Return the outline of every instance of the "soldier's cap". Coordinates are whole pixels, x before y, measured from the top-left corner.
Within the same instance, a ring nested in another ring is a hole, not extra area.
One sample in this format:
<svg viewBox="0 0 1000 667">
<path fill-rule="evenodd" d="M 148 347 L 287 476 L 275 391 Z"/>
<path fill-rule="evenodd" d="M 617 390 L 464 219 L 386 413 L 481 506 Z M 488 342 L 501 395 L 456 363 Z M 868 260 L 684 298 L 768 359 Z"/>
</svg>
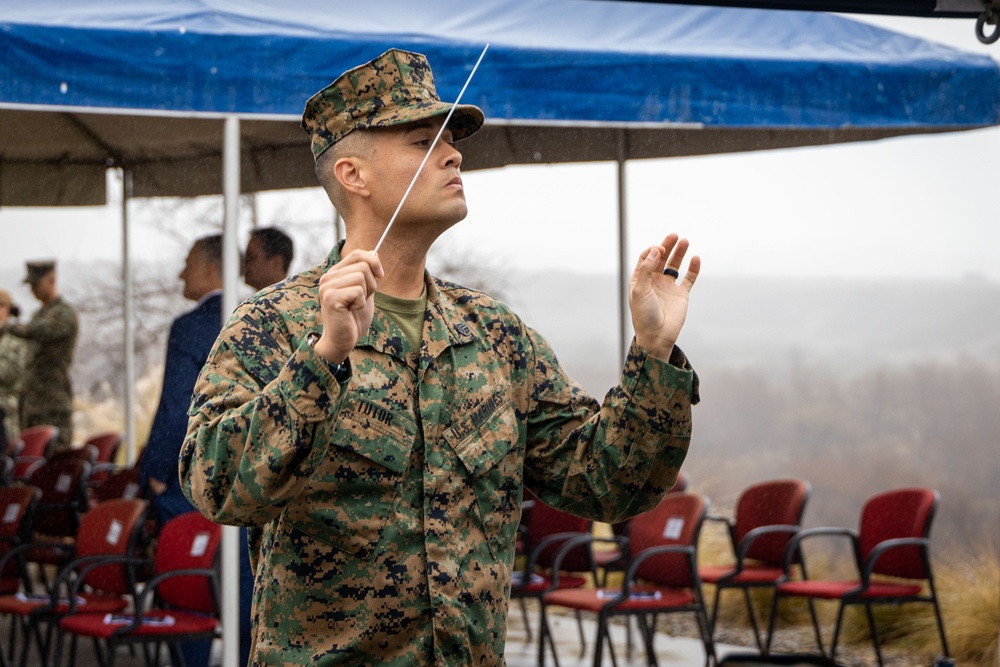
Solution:
<svg viewBox="0 0 1000 667">
<path fill-rule="evenodd" d="M 57 263 L 53 260 L 45 260 L 43 261 L 32 261 L 26 262 L 26 276 L 23 281 L 25 283 L 34 283 L 46 276 L 55 269 Z"/>
<path fill-rule="evenodd" d="M 307 101 L 301 124 L 304 129 L 311 134 L 311 148 L 315 159 L 354 130 L 394 126 L 432 117 L 446 115 L 453 105 L 442 101 L 437 94 L 430 65 L 424 55 L 398 49 L 390 49 L 375 59 L 345 72 Z M 455 141 L 469 137 L 481 128 L 484 122 L 484 113 L 477 106 L 459 104 L 448 123 Z"/>
</svg>

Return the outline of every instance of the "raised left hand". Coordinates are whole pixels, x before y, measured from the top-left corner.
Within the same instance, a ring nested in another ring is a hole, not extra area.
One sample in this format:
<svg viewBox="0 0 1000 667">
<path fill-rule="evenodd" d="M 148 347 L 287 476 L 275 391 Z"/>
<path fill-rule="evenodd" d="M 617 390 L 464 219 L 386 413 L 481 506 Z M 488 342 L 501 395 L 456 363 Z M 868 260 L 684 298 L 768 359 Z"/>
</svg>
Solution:
<svg viewBox="0 0 1000 667">
<path fill-rule="evenodd" d="M 629 301 L 636 343 L 652 356 L 668 362 L 686 318 L 690 292 L 700 272 L 700 258 L 696 255 L 691 257 L 686 273 L 681 277 L 665 274 L 664 269 L 678 274 L 689 246 L 687 239 L 680 239 L 677 234 L 670 233 L 659 246 L 651 246 L 641 254 L 629 283 Z"/>
</svg>

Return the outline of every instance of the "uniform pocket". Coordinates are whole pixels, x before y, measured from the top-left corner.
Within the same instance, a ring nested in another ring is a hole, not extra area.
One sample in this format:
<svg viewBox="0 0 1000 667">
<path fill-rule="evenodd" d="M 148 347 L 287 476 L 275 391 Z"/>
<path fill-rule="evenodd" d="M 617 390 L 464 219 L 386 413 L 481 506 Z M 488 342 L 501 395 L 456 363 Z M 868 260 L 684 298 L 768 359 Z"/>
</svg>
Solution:
<svg viewBox="0 0 1000 667">
<path fill-rule="evenodd" d="M 373 554 L 395 505 L 407 470 L 416 434 L 415 424 L 407 415 L 392 412 L 372 402 L 349 395 L 340 413 L 327 459 L 316 471 L 301 499 L 286 510 L 287 517 L 294 527 L 313 538 L 362 559 L 368 559 Z"/>
<path fill-rule="evenodd" d="M 460 461 L 469 478 L 471 488 L 475 495 L 478 518 L 485 538 L 495 558 L 504 558 L 513 547 L 520 510 L 522 490 L 523 458 L 520 453 L 519 424 L 507 390 L 503 387 L 478 404 L 444 433 L 444 438 Z"/>
</svg>

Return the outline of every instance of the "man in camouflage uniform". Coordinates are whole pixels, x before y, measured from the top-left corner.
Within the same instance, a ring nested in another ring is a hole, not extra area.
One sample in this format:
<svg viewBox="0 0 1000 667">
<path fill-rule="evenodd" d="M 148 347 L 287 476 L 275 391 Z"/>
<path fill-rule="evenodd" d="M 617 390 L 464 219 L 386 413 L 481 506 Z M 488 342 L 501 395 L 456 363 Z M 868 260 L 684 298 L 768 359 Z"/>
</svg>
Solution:
<svg viewBox="0 0 1000 667">
<path fill-rule="evenodd" d="M 78 322 L 75 310 L 61 298 L 57 290 L 55 261 L 27 262 L 27 275 L 24 282 L 29 283 L 33 294 L 42 305 L 27 324 L 11 324 L 6 327 L 5 332 L 32 342 L 32 349 L 26 369 L 20 404 L 20 425 L 22 429 L 37 425 L 49 424 L 60 428 L 56 450 L 69 448 L 72 442 L 72 403 L 73 393 L 69 373 L 73 358 L 78 330 Z"/>
<path fill-rule="evenodd" d="M 20 430 L 18 413 L 21 388 L 27 356 L 26 342 L 11 335 L 6 335 L 4 330 L 11 318 L 16 317 L 19 311 L 9 292 L 0 288 L 0 420 L 0 424 L 3 428 L 0 437 L 5 435 L 12 440 L 16 440 Z"/>
<path fill-rule="evenodd" d="M 636 334 L 619 382 L 600 405 L 564 374 L 545 340 L 503 305 L 484 294 L 430 277 L 424 270 L 427 250 L 438 236 L 468 213 L 460 175 L 461 155 L 452 145 L 483 125 L 480 109 L 459 105 L 377 256 L 371 252 L 451 107 L 438 99 L 427 61 L 419 54 L 393 50 L 346 73 L 307 101 L 303 124 L 310 133 L 319 179 L 346 220 L 346 241 L 323 264 L 262 291 L 240 306 L 224 329 L 196 385 L 180 474 L 192 503 L 216 522 L 252 525 L 256 577 L 254 600 L 254 665 L 502 665 L 515 539 L 524 487 L 551 505 L 594 520 L 617 521 L 653 507 L 674 482 L 690 441 L 690 405 L 697 400 L 696 378 L 675 344 L 700 263 L 694 257 L 683 280 L 674 280 L 688 246 L 673 234 L 642 253 L 633 276 L 630 297 Z"/>
</svg>

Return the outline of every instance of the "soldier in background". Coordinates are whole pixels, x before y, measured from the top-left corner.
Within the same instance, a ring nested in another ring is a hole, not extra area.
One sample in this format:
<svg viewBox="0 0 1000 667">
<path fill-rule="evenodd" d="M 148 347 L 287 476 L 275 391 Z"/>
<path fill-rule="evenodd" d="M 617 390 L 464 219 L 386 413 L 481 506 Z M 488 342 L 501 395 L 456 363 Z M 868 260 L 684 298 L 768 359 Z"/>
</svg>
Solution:
<svg viewBox="0 0 1000 667">
<path fill-rule="evenodd" d="M 33 295 L 42 305 L 27 324 L 9 324 L 4 328 L 5 333 L 30 341 L 33 347 L 25 371 L 20 404 L 20 429 L 47 424 L 59 427 L 59 436 L 56 445 L 57 450 L 68 449 L 72 442 L 72 406 L 73 392 L 69 373 L 74 354 L 78 331 L 78 319 L 75 309 L 64 301 L 58 293 L 55 261 L 36 261 L 26 263 L 27 273 L 24 283 L 29 283 Z"/>
<path fill-rule="evenodd" d="M 9 322 L 19 316 L 19 309 L 13 302 L 11 294 L 0 288 L 0 408 L 3 432 L 10 440 L 16 440 L 20 430 L 18 413 L 21 388 L 27 356 L 27 346 L 24 340 L 5 334 L 4 329 Z"/>
</svg>

